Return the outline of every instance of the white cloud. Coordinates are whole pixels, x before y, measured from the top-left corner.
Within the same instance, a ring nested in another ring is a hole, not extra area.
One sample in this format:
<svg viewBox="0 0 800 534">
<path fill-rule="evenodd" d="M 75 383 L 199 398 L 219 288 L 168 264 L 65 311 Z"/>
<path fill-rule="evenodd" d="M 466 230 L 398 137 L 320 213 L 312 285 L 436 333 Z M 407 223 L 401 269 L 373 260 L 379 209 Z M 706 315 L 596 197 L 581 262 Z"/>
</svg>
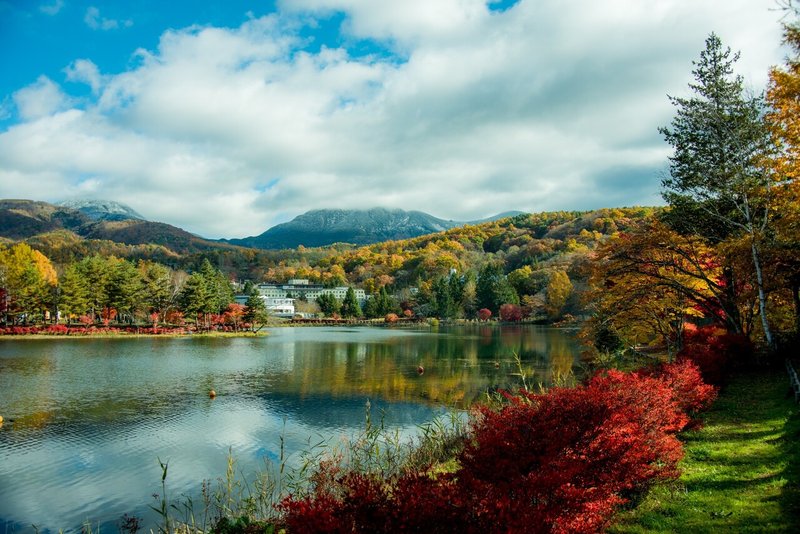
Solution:
<svg viewBox="0 0 800 534">
<path fill-rule="evenodd" d="M 156 50 L 138 51 L 136 66 L 117 74 L 101 74 L 90 58 L 76 60 L 66 70 L 67 79 L 89 84 L 97 98 L 83 110 L 66 110 L 65 97 L 47 77 L 13 95 L 23 120 L 0 135 L 0 196 L 19 196 L 29 191 L 9 177 L 28 176 L 62 185 L 46 189 L 49 201 L 83 193 L 126 202 L 148 218 L 172 223 L 209 237 L 254 235 L 289 215 L 315 208 L 383 206 L 425 210 L 439 217 L 468 220 L 507 210 L 579 209 L 603 206 L 658 203 L 658 171 L 665 167 L 668 149 L 656 132 L 674 113 L 665 95 L 685 93 L 692 66 L 711 30 L 743 56 L 737 68 L 756 89 L 763 87 L 769 65 L 781 62 L 779 13 L 772 11 L 772 0 L 667 0 L 653 4 L 624 0 L 591 3 L 524 0 L 502 13 L 490 13 L 482 0 L 372 2 L 367 0 L 300 0 L 282 3 L 278 14 L 250 19 L 238 28 L 194 27 L 164 32 Z M 308 52 L 296 30 L 311 17 L 324 17 L 344 11 L 343 48 L 316 47 Z M 374 54 L 356 56 L 348 50 L 349 44 L 379 39 Z M 96 8 L 86 15 L 100 30 L 104 20 Z M 386 45 L 401 55 L 387 57 Z"/>
<path fill-rule="evenodd" d="M 64 70 L 67 80 L 75 82 L 84 83 L 90 86 L 93 93 L 98 93 L 103 80 L 98 68 L 91 60 L 85 59 L 77 59 Z"/>
<path fill-rule="evenodd" d="M 103 30 L 105 31 L 115 29 L 122 27 L 130 27 L 133 25 L 133 21 L 129 19 L 124 20 L 110 19 L 101 16 L 98 8 L 94 6 L 90 6 L 87 10 L 84 16 L 84 21 L 89 28 L 96 30 Z"/>
<path fill-rule="evenodd" d="M 34 84 L 21 89 L 15 92 L 12 96 L 20 117 L 24 120 L 32 120 L 52 114 L 65 108 L 69 103 L 68 99 L 59 86 L 47 77 L 42 75 L 37 80 Z"/>
<path fill-rule="evenodd" d="M 59 13 L 64 6 L 64 0 L 53 0 L 52 2 L 39 5 L 39 11 L 43 13 L 48 15 L 53 16 Z"/>
</svg>

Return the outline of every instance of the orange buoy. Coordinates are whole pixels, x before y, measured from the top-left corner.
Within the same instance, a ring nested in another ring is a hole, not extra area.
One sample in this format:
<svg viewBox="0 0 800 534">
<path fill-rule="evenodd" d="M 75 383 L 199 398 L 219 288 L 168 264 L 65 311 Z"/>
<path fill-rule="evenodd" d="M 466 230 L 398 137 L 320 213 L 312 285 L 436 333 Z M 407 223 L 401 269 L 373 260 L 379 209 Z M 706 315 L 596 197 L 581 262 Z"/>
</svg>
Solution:
<svg viewBox="0 0 800 534">
<path fill-rule="evenodd" d="M 499 368 L 500 367 L 500 363 L 499 362 L 495 362 L 494 365 L 495 368 Z"/>
<path fill-rule="evenodd" d="M 211 389 L 209 392 L 209 396 L 212 400 L 213 399 L 216 397 L 216 393 L 215 390 Z"/>
<path fill-rule="evenodd" d="M 420 364 L 417 368 L 417 371 L 420 375 L 424 373 L 424 367 L 421 365 Z"/>
<path fill-rule="evenodd" d="M 2 426 L 4 420 L 2 416 L 0 416 L 0 426 Z"/>
</svg>

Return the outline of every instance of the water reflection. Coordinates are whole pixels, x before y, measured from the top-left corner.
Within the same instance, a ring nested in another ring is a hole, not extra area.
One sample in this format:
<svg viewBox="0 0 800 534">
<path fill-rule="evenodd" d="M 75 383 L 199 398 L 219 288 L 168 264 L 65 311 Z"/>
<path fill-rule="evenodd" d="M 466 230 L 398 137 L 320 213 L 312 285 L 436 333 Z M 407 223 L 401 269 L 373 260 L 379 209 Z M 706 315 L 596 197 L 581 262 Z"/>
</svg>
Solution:
<svg viewBox="0 0 800 534">
<path fill-rule="evenodd" d="M 555 376 L 569 372 L 577 353 L 574 339 L 564 332 L 534 327 L 501 328 L 477 326 L 416 331 L 397 329 L 279 329 L 266 338 L 194 339 L 29 340 L 0 342 L 0 412 L 7 422 L 0 430 L 0 532 L 27 531 L 35 523 L 41 532 L 76 529 L 88 518 L 111 530 L 122 513 L 133 513 L 154 520 L 147 507 L 150 494 L 160 491 L 158 458 L 170 461 L 169 484 L 174 494 L 196 495 L 200 480 L 224 474 L 227 450 L 231 448 L 246 472 L 279 457 L 281 436 L 292 459 L 321 439 L 337 441 L 364 428 L 365 400 L 370 399 L 375 419 L 383 412 L 386 426 L 408 435 L 448 407 L 468 405 L 492 387 L 509 387 L 518 383 L 515 353 L 533 374 L 528 383 L 547 383 Z M 207 397 L 211 388 L 219 394 L 214 401 Z"/>
</svg>

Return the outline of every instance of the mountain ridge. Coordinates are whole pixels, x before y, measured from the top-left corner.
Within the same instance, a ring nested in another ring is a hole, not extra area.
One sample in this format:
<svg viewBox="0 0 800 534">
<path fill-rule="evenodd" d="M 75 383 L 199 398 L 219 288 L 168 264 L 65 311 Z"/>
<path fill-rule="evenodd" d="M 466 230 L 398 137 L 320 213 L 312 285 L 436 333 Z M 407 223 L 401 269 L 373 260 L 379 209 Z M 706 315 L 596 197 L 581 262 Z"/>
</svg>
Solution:
<svg viewBox="0 0 800 534">
<path fill-rule="evenodd" d="M 330 245 L 336 243 L 348 243 L 356 245 L 365 245 L 386 241 L 411 238 L 443 231 L 467 224 L 478 224 L 524 213 L 517 211 L 504 212 L 489 218 L 472 221 L 458 221 L 442 219 L 421 211 L 383 208 L 378 207 L 364 210 L 332 209 L 317 209 L 308 211 L 287 222 L 273 226 L 261 234 L 244 238 L 221 240 L 226 243 L 258 249 L 279 249 L 296 248 L 301 245 L 307 247 L 317 247 Z"/>
<path fill-rule="evenodd" d="M 233 245 L 205 239 L 194 235 L 178 227 L 164 223 L 129 217 L 117 217 L 112 213 L 110 218 L 93 218 L 83 211 L 62 205 L 23 199 L 0 199 L 0 237 L 13 241 L 29 239 L 44 234 L 64 230 L 71 232 L 84 239 L 93 240 L 106 240 L 129 245 L 151 244 L 164 246 L 176 253 L 182 254 L 200 252 L 216 249 L 231 249 Z M 118 203 L 110 203 L 120 206 L 126 207 Z M 102 213 L 94 215 L 100 217 Z"/>
<path fill-rule="evenodd" d="M 170 224 L 146 220 L 131 208 L 119 202 L 99 200 L 67 201 L 56 204 L 24 199 L 0 199 L 0 239 L 11 241 L 29 239 L 42 234 L 66 230 L 84 239 L 111 241 L 129 245 L 141 245 L 150 244 L 163 246 L 177 253 L 189 253 L 240 247 L 267 250 L 293 249 L 302 245 L 306 247 L 321 247 L 341 243 L 360 245 L 411 238 L 441 232 L 458 226 L 479 224 L 517 215 L 524 212 L 504 212 L 488 218 L 472 221 L 458 221 L 441 219 L 421 211 L 383 208 L 373 208 L 365 210 L 329 209 L 310 210 L 285 223 L 274 226 L 259 235 L 238 239 L 207 239 Z"/>
<path fill-rule="evenodd" d="M 133 219 L 140 220 L 146 220 L 144 217 L 127 205 L 116 201 L 91 199 L 73 199 L 56 203 L 57 206 L 69 208 L 82 212 L 90 218 L 94 220 L 99 220 L 116 221 Z"/>
</svg>

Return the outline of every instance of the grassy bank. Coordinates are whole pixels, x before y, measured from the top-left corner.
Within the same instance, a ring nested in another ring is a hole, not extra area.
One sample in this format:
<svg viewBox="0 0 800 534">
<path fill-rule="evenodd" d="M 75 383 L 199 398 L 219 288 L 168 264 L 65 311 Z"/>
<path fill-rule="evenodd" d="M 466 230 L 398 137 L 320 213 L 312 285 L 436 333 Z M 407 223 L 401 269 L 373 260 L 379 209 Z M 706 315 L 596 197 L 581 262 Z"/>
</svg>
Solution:
<svg viewBox="0 0 800 534">
<path fill-rule="evenodd" d="M 655 488 L 635 509 L 620 514 L 611 532 L 800 532 L 800 417 L 798 407 L 788 395 L 788 379 L 785 372 L 777 372 L 735 376 L 706 416 L 704 428 L 684 434 L 686 456 L 681 465 L 683 476 L 673 484 Z"/>
</svg>

